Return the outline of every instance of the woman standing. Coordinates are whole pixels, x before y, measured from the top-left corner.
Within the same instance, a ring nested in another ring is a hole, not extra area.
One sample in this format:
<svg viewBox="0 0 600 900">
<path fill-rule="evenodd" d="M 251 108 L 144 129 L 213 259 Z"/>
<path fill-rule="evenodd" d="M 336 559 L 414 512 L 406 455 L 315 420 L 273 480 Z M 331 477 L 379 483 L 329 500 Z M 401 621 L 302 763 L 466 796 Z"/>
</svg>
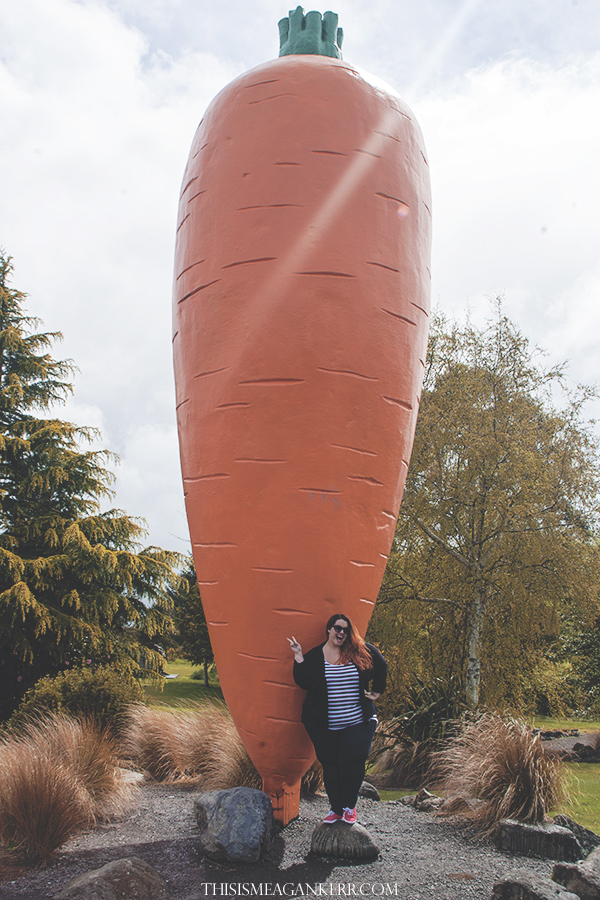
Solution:
<svg viewBox="0 0 600 900">
<path fill-rule="evenodd" d="M 294 658 L 293 676 L 296 684 L 307 692 L 302 709 L 301 720 L 314 746 L 317 758 L 323 767 L 325 788 L 332 808 L 323 821 L 330 823 L 342 820 L 351 825 L 357 821 L 356 802 L 365 772 L 366 763 L 377 724 L 375 701 L 385 689 L 387 666 L 383 657 L 375 647 L 365 642 L 346 615 L 336 613 L 326 624 L 326 642 L 313 648 L 304 655 L 301 646 L 294 637 L 288 639 Z"/>
</svg>

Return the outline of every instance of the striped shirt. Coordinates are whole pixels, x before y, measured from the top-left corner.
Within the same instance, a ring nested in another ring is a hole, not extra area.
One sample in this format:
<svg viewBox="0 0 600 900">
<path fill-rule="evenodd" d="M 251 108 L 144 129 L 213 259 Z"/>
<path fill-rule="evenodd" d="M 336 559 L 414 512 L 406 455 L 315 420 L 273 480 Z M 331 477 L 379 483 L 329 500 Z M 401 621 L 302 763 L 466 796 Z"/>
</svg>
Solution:
<svg viewBox="0 0 600 900">
<path fill-rule="evenodd" d="M 332 665 L 325 659 L 325 675 L 327 686 L 328 708 L 328 726 L 330 730 L 339 730 L 363 722 L 363 714 L 360 702 L 359 674 L 355 665 L 351 663 L 344 665 Z"/>
</svg>

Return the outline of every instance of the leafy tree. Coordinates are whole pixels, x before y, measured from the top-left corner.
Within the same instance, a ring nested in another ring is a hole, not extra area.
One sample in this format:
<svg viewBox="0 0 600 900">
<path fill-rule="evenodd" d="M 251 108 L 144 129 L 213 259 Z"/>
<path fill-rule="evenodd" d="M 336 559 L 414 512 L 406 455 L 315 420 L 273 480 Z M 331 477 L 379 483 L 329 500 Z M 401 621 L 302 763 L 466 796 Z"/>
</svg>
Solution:
<svg viewBox="0 0 600 900">
<path fill-rule="evenodd" d="M 173 617 L 182 652 L 193 663 L 204 667 L 204 686 L 208 688 L 208 666 L 214 662 L 214 657 L 204 612 L 201 601 L 199 588 L 193 562 L 190 558 L 187 567 L 183 573 L 178 590 L 173 593 L 174 610 Z"/>
<path fill-rule="evenodd" d="M 60 334 L 35 332 L 40 321 L 23 313 L 24 295 L 10 287 L 11 259 L 0 254 L 0 717 L 7 718 L 28 688 L 44 675 L 52 675 L 79 664 L 93 666 L 109 662 L 139 676 L 142 656 L 147 669 L 159 670 L 161 658 L 152 643 L 171 626 L 169 589 L 178 581 L 174 568 L 180 556 L 156 547 L 140 548 L 143 525 L 118 510 L 100 511 L 99 500 L 109 495 L 113 476 L 105 466 L 112 456 L 106 451 L 83 451 L 80 444 L 95 437 L 95 431 L 47 416 L 51 406 L 64 400 L 71 392 L 72 363 L 53 359 L 48 350 Z"/>
<path fill-rule="evenodd" d="M 591 623 L 585 623 L 583 627 L 577 627 L 577 623 L 571 623 L 555 649 L 557 665 L 561 665 L 567 670 L 568 686 L 579 701 L 576 705 L 580 713 L 596 718 L 600 715 L 600 615 Z"/>
<path fill-rule="evenodd" d="M 523 683 L 560 632 L 562 618 L 590 619 L 597 613 L 600 572 L 597 541 L 599 518 L 599 469 L 596 443 L 583 416 L 583 405 L 593 392 L 587 389 L 567 390 L 562 367 L 545 370 L 520 331 L 503 315 L 499 300 L 496 320 L 482 329 L 449 323 L 439 316 L 433 324 L 413 455 L 392 552 L 371 629 L 383 645 L 401 643 L 420 675 L 445 678 L 459 672 L 464 681 L 468 705 L 478 707 L 483 670 L 484 699 L 488 702 L 522 702 Z M 564 402 L 557 407 L 559 391 Z"/>
</svg>

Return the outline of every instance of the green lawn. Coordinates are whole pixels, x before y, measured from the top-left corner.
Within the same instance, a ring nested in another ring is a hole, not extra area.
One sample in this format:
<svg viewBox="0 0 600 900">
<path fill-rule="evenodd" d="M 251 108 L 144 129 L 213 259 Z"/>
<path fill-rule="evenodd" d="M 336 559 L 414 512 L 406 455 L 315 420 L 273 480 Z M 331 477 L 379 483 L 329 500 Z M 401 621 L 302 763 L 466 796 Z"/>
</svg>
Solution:
<svg viewBox="0 0 600 900">
<path fill-rule="evenodd" d="M 536 716 L 526 720 L 533 726 L 545 730 L 563 730 L 578 729 L 583 732 L 593 732 L 600 731 L 600 721 L 596 720 L 582 720 L 566 718 L 550 718 Z"/>
<path fill-rule="evenodd" d="M 569 785 L 571 796 L 571 802 L 560 809 L 554 810 L 549 814 L 553 815 L 560 813 L 565 814 L 593 832 L 600 835 L 600 765 L 596 763 L 575 763 L 567 765 L 569 776 Z"/>
<path fill-rule="evenodd" d="M 577 822 L 595 833 L 600 835 L 600 765 L 592 763 L 567 764 L 569 788 L 571 802 L 550 812 L 551 817 L 560 813 L 568 816 Z M 416 793 L 417 789 L 410 790 L 379 790 L 381 799 L 385 801 L 398 799 L 404 796 Z"/>
<path fill-rule="evenodd" d="M 569 776 L 569 788 L 571 796 L 571 802 L 563 807 L 552 811 L 551 816 L 560 813 L 567 815 L 582 825 L 600 835 L 600 765 L 596 763 L 574 763 L 567 765 Z M 532 721 L 533 726 L 548 730 L 567 730 L 576 728 L 583 732 L 600 732 L 600 720 L 581 720 L 562 718 L 550 718 L 536 717 Z"/>
<path fill-rule="evenodd" d="M 144 689 L 150 705 L 157 704 L 176 707 L 187 702 L 193 702 L 201 700 L 223 700 L 223 695 L 219 684 L 219 680 L 214 666 L 209 669 L 209 688 L 203 688 L 203 680 L 195 680 L 191 677 L 193 672 L 199 669 L 186 660 L 176 660 L 165 665 L 165 674 L 177 674 L 177 679 L 165 679 L 160 686 L 146 685 Z"/>
<path fill-rule="evenodd" d="M 418 789 L 396 790 L 390 790 L 380 789 L 379 792 L 381 800 L 384 801 L 396 800 L 404 796 L 413 795 L 418 792 Z M 368 781 L 368 774 L 366 777 Z"/>
</svg>

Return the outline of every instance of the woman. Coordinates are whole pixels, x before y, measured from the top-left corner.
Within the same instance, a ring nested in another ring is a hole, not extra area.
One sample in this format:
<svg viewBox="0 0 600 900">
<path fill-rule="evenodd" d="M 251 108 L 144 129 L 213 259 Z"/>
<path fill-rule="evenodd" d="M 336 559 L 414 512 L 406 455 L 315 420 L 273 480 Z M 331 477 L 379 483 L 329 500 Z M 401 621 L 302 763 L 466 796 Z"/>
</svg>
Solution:
<svg viewBox="0 0 600 900">
<path fill-rule="evenodd" d="M 352 825 L 357 821 L 356 802 L 365 772 L 365 768 L 377 722 L 374 702 L 385 689 L 387 666 L 383 657 L 375 647 L 365 642 L 345 614 L 336 614 L 329 619 L 326 626 L 327 640 L 303 655 L 301 646 L 294 637 L 288 639 L 294 658 L 293 676 L 297 685 L 308 692 L 303 704 L 301 720 L 314 746 L 317 758 L 322 763 L 325 787 L 332 809 L 323 821 L 330 824 L 340 820 Z"/>
</svg>

